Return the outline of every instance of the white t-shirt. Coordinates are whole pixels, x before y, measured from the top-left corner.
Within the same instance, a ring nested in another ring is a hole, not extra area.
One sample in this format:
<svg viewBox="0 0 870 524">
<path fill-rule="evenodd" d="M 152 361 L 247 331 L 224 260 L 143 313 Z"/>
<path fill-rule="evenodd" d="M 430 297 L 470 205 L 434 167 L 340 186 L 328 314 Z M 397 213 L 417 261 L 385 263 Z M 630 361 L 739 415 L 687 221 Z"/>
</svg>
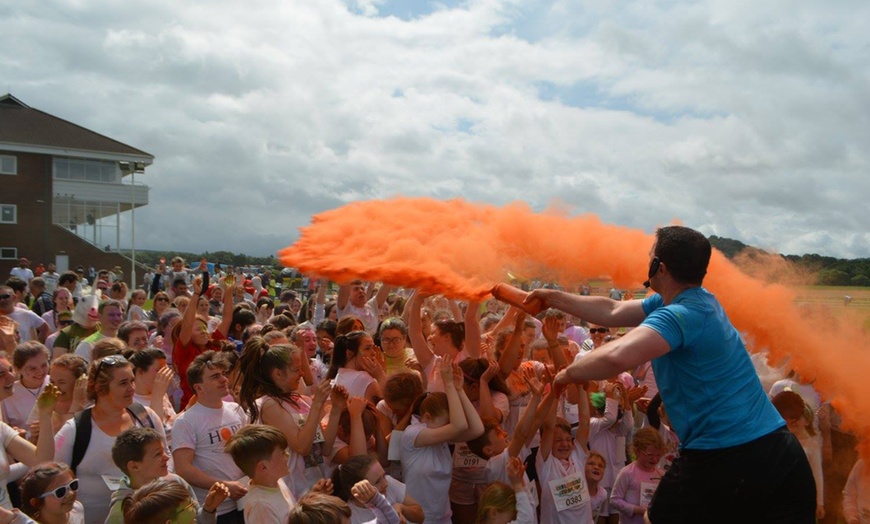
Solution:
<svg viewBox="0 0 870 524">
<path fill-rule="evenodd" d="M 339 368 L 338 372 L 335 379 L 335 384 L 343 386 L 347 389 L 349 396 L 360 397 L 365 398 L 366 389 L 376 380 L 371 375 L 364 371 L 356 370 L 348 368 Z"/>
<path fill-rule="evenodd" d="M 242 507 L 245 521 L 251 523 L 283 523 L 287 521 L 291 508 L 296 504 L 295 499 L 283 480 L 278 480 L 278 487 L 272 488 L 249 483 L 247 494 L 240 500 L 238 505 Z"/>
<path fill-rule="evenodd" d="M 127 314 L 127 320 L 130 321 L 136 320 L 140 321 L 145 322 L 149 320 L 147 313 L 139 306 L 134 304 L 129 307 L 130 308 Z"/>
<path fill-rule="evenodd" d="M 230 455 L 224 452 L 224 444 L 237 430 L 247 423 L 247 416 L 238 404 L 230 402 L 224 402 L 221 408 L 210 408 L 198 403 L 177 417 L 173 426 L 172 450 L 187 449 L 194 449 L 194 457 L 192 465 L 205 473 L 217 478 L 232 481 L 236 481 L 244 477 L 244 473 L 237 467 Z M 229 498 L 217 507 L 216 515 L 220 516 L 236 509 L 236 502 Z M 209 490 L 193 486 L 199 500 L 204 501 Z"/>
<path fill-rule="evenodd" d="M 486 483 L 501 482 L 510 485 L 511 483 L 507 475 L 507 463 L 509 459 L 509 452 L 506 448 L 501 454 L 492 457 L 487 461 L 485 469 L 485 475 Z M 527 474 L 524 473 L 524 483 L 526 495 L 530 505 L 534 508 L 539 505 L 537 489 L 536 484 L 529 479 Z M 519 451 L 518 458 L 524 463 L 531 453 L 530 449 L 525 446 Z M 533 522 L 537 519 L 535 512 L 533 512 Z"/>
<path fill-rule="evenodd" d="M 29 431 L 29 427 L 28 420 L 36 402 L 36 399 L 50 379 L 47 374 L 42 385 L 38 388 L 34 390 L 27 388 L 21 384 L 20 380 L 16 381 L 13 386 L 13 395 L 2 402 L 3 421 L 7 423 L 11 426 Z"/>
<path fill-rule="evenodd" d="M 541 489 L 541 522 L 557 524 L 592 524 L 591 502 L 585 479 L 585 465 L 588 455 L 575 439 L 575 444 L 569 457 L 567 465 L 557 458 L 551 453 L 545 461 L 540 453 L 536 456 L 536 468 Z"/>
<path fill-rule="evenodd" d="M 80 483 L 78 498 L 87 509 L 85 523 L 102 524 L 108 515 L 112 493 L 118 486 L 123 474 L 115 465 L 111 456 L 111 450 L 116 438 L 108 435 L 92 420 L 90 441 L 81 462 L 77 467 L 76 475 Z M 76 428 L 74 417 L 64 424 L 55 437 L 55 460 L 68 464 L 72 459 Z M 165 439 L 161 422 L 155 413 L 146 406 L 146 410 L 154 425 L 155 430 Z"/>
<path fill-rule="evenodd" d="M 451 481 L 452 467 L 453 463 L 447 443 L 418 447 L 414 444 L 420 432 L 428 427 L 424 422 L 407 426 L 401 438 L 401 462 L 407 491 L 423 508 L 426 524 L 450 524 L 452 513 L 448 494 Z"/>
<path fill-rule="evenodd" d="M 15 267 L 10 270 L 10 276 L 17 277 L 27 283 L 34 277 L 32 270 L 28 268 Z"/>
<path fill-rule="evenodd" d="M 347 501 L 351 511 L 351 524 L 366 524 L 376 522 L 377 516 L 370 508 L 359 506 L 352 501 Z M 387 475 L 385 478 L 388 484 L 385 496 L 390 505 L 404 502 L 406 489 L 404 484 Z"/>
<path fill-rule="evenodd" d="M 45 281 L 46 286 L 45 288 L 47 293 L 53 294 L 57 287 L 58 280 L 60 275 L 56 272 L 44 271 L 41 276 Z"/>
<path fill-rule="evenodd" d="M 13 509 L 7 490 L 7 485 L 10 471 L 10 458 L 6 453 L 6 448 L 18 434 L 14 429 L 5 423 L 0 422 L 0 444 L 3 444 L 0 448 L 0 506 L 9 510 Z"/>
<path fill-rule="evenodd" d="M 348 301 L 344 308 L 337 308 L 337 317 L 339 320 L 346 316 L 353 315 L 360 319 L 363 323 L 367 332 L 372 335 L 376 333 L 379 321 L 376 303 L 376 297 L 373 297 L 361 308 L 354 306 Z"/>
<path fill-rule="evenodd" d="M 5 315 L 18 323 L 21 340 L 20 342 L 26 342 L 32 340 L 32 331 L 37 330 L 46 323 L 42 318 L 31 311 L 27 309 L 16 308 L 15 307 L 11 313 Z"/>
</svg>

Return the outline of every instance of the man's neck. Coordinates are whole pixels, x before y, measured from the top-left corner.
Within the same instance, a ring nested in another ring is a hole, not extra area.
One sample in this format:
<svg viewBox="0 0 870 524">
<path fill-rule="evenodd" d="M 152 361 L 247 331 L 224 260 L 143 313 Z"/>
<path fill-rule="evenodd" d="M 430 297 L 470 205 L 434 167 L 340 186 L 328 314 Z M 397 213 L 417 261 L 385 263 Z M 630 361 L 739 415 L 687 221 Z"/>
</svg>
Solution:
<svg viewBox="0 0 870 524">
<path fill-rule="evenodd" d="M 223 398 L 221 397 L 215 399 L 201 396 L 197 396 L 197 401 L 205 407 L 213 409 L 220 409 L 223 405 Z"/>
<path fill-rule="evenodd" d="M 683 284 L 675 282 L 671 282 L 664 290 L 660 292 L 665 305 L 669 305 L 678 296 L 685 291 L 689 289 L 700 287 L 700 284 Z"/>
</svg>

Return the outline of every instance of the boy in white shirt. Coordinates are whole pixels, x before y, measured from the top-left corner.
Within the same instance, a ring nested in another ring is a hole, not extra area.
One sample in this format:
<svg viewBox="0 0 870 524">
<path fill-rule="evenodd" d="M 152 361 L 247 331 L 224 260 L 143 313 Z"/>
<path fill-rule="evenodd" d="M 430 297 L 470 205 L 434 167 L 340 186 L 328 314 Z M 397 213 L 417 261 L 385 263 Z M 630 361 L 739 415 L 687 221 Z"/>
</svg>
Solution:
<svg viewBox="0 0 870 524">
<path fill-rule="evenodd" d="M 235 463 L 250 479 L 247 495 L 241 500 L 246 523 L 269 522 L 283 523 L 287 521 L 291 507 L 296 504 L 293 495 L 281 479 L 289 473 L 288 459 L 289 455 L 287 450 L 288 444 L 286 437 L 280 430 L 268 425 L 250 425 L 240 429 L 226 444 L 225 449 Z"/>
</svg>

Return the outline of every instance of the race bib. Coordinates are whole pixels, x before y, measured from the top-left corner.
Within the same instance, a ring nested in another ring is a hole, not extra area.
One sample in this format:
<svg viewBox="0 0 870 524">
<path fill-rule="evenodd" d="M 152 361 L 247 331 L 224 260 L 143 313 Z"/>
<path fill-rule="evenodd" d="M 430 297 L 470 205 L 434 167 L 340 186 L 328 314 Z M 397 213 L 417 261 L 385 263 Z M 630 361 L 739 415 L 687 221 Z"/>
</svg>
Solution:
<svg viewBox="0 0 870 524">
<path fill-rule="evenodd" d="M 659 483 L 646 482 L 642 482 L 640 488 L 640 505 L 644 508 L 649 508 L 654 494 Z"/>
<path fill-rule="evenodd" d="M 483 467 L 486 465 L 487 461 L 472 452 L 465 443 L 457 443 L 454 452 L 454 461 L 453 463 L 454 467 L 465 468 Z"/>
<path fill-rule="evenodd" d="M 108 488 L 111 492 L 117 491 L 122 486 L 123 477 L 119 476 L 101 475 L 102 479 Z"/>
<path fill-rule="evenodd" d="M 557 511 L 560 512 L 570 509 L 581 507 L 589 503 L 589 498 L 588 491 L 583 473 L 577 473 L 562 478 L 550 481 L 549 486 Z"/>
<path fill-rule="evenodd" d="M 319 423 L 318 423 L 313 443 L 320 443 L 324 442 L 324 437 L 322 433 L 322 429 Z M 303 415 L 299 415 L 298 424 L 301 429 L 304 425 L 306 421 L 306 417 Z"/>
</svg>

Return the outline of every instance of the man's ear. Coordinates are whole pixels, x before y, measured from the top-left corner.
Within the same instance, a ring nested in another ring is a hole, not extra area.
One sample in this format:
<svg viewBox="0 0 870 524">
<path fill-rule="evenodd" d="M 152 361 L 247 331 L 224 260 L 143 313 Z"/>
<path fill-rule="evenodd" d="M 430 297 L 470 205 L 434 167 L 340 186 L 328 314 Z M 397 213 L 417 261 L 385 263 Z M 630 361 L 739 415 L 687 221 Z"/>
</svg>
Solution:
<svg viewBox="0 0 870 524">
<path fill-rule="evenodd" d="M 131 460 L 126 463 L 127 470 L 128 472 L 133 473 L 138 472 L 140 468 L 140 463 L 132 460 Z"/>
</svg>

